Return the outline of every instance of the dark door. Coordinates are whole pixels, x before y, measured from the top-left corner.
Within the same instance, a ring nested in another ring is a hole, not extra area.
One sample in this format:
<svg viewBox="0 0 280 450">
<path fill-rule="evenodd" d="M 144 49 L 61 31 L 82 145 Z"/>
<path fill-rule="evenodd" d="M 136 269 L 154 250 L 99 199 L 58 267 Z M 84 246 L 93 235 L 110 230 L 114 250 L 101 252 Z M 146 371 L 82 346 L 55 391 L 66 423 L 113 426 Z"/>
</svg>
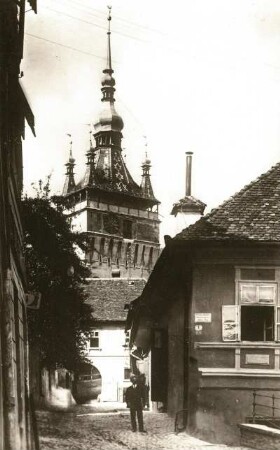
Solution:
<svg viewBox="0 0 280 450">
<path fill-rule="evenodd" d="M 154 329 L 153 334 L 153 339 L 151 353 L 151 400 L 153 401 L 162 402 L 166 404 L 167 400 L 168 373 L 168 338 L 167 331 L 163 329 Z"/>
</svg>

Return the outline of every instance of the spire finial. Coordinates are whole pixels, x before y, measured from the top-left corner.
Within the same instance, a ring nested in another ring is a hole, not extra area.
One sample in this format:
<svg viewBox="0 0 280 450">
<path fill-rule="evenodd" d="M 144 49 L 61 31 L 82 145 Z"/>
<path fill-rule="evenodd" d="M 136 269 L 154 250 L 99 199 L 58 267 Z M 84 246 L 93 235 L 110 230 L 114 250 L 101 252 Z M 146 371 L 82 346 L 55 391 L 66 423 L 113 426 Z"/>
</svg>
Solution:
<svg viewBox="0 0 280 450">
<path fill-rule="evenodd" d="M 70 138 L 69 143 L 69 161 L 73 160 L 72 145 L 73 144 L 72 139 L 72 135 L 68 133 L 67 132 L 67 136 Z"/>
<path fill-rule="evenodd" d="M 92 130 L 89 131 L 89 137 L 90 147 L 91 149 L 93 145 L 92 144 Z"/>
<path fill-rule="evenodd" d="M 111 21 L 112 19 L 111 14 L 112 6 L 107 6 L 108 10 L 108 19 L 107 17 L 108 23 L 108 29 L 107 33 L 108 37 L 108 45 L 107 62 L 107 69 L 112 70 L 111 53 L 111 42 L 110 38 L 111 32 Z"/>
<path fill-rule="evenodd" d="M 147 136 L 143 135 L 145 148 L 145 155 L 146 161 L 148 157 L 147 146 L 148 148 Z"/>
<path fill-rule="evenodd" d="M 108 26 L 108 31 L 110 34 L 110 28 L 111 14 L 112 6 L 110 5 L 107 6 L 108 10 L 108 17 L 107 19 L 109 23 Z"/>
<path fill-rule="evenodd" d="M 89 123 L 85 124 L 89 127 L 89 140 L 90 148 L 91 150 L 93 146 L 92 143 L 92 135 L 91 124 Z"/>
</svg>

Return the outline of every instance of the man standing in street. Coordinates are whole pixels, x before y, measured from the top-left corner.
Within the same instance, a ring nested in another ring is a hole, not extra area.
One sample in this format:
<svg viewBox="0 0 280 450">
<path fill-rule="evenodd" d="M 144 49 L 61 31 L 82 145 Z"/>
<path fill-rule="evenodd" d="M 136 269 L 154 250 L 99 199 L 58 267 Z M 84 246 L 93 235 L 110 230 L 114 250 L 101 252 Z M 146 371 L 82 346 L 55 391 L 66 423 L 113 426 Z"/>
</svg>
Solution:
<svg viewBox="0 0 280 450">
<path fill-rule="evenodd" d="M 141 385 L 137 384 L 137 379 L 135 375 L 131 375 L 130 379 L 133 384 L 127 389 L 126 394 L 126 399 L 127 407 L 130 408 L 130 412 L 132 431 L 136 432 L 137 428 L 136 419 L 137 414 L 138 426 L 140 432 L 147 433 L 144 429 L 143 422 L 143 407 L 145 404 L 145 395 L 144 390 Z"/>
</svg>

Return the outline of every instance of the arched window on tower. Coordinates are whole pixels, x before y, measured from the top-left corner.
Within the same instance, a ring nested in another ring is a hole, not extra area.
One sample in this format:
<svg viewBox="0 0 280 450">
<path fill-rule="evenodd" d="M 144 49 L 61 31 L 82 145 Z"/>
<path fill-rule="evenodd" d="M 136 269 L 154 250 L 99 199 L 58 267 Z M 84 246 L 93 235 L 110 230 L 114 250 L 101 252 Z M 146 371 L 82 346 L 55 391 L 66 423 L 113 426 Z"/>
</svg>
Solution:
<svg viewBox="0 0 280 450">
<path fill-rule="evenodd" d="M 153 252 L 154 248 L 152 247 L 150 247 L 149 254 L 148 264 L 149 268 L 151 268 L 153 261 Z"/>
<path fill-rule="evenodd" d="M 113 238 L 111 238 L 109 243 L 108 254 L 108 265 L 111 265 L 112 260 L 113 256 L 113 248 L 114 242 Z"/>
<path fill-rule="evenodd" d="M 117 265 L 119 268 L 119 266 L 121 259 L 122 245 L 122 241 L 120 241 L 118 242 L 117 251 Z"/>
<path fill-rule="evenodd" d="M 141 259 L 141 266 L 145 266 L 145 252 L 146 248 L 145 245 L 143 245 Z"/>
<path fill-rule="evenodd" d="M 127 243 L 126 250 L 126 263 L 125 261 L 126 268 L 132 267 L 131 266 L 131 262 L 132 264 L 131 257 L 131 243 L 129 243 L 131 242 Z"/>
<path fill-rule="evenodd" d="M 93 237 L 90 241 L 89 257 L 89 261 L 91 264 L 94 260 L 95 243 L 95 239 Z"/>
<path fill-rule="evenodd" d="M 134 261 L 133 263 L 134 267 L 136 267 L 138 259 L 139 245 L 140 244 L 136 244 L 135 247 L 134 257 Z"/>
<path fill-rule="evenodd" d="M 105 240 L 105 239 L 103 236 L 100 241 L 100 244 L 99 259 L 101 265 L 102 261 L 102 260 L 104 256 Z"/>
</svg>

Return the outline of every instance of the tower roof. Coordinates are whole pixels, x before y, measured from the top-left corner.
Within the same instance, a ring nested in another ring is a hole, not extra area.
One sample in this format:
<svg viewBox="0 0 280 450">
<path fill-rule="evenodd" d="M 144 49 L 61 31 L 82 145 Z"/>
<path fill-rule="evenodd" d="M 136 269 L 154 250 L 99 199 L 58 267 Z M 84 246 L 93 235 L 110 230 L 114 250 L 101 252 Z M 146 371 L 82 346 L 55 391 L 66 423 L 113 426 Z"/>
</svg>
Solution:
<svg viewBox="0 0 280 450">
<path fill-rule="evenodd" d="M 111 53 L 111 8 L 109 8 L 108 20 L 107 43 L 107 59 L 101 82 L 101 89 L 103 96 L 101 100 L 103 108 L 94 125 L 94 130 L 95 148 L 90 144 L 90 149 L 86 152 L 87 162 L 85 174 L 76 186 L 76 190 L 81 190 L 85 188 L 136 198 L 143 202 L 146 206 L 151 206 L 159 203 L 154 196 L 150 181 L 146 181 L 144 188 L 136 183 L 129 172 L 122 155 L 122 150 L 121 143 L 122 137 L 123 121 L 120 115 L 116 112 L 114 95 L 115 89 L 115 80 L 113 77 L 113 73 Z"/>
<path fill-rule="evenodd" d="M 154 195 L 150 175 L 151 161 L 148 157 L 146 151 L 144 162 L 143 160 L 142 167 L 142 177 L 141 188 L 143 195 L 147 198 L 157 201 Z"/>
<path fill-rule="evenodd" d="M 66 177 L 63 188 L 62 195 L 66 195 L 71 192 L 75 190 L 76 186 L 75 184 L 74 173 L 75 159 L 73 158 L 72 147 L 72 141 L 70 142 L 69 157 L 68 162 L 65 164 L 66 168 Z"/>
</svg>

